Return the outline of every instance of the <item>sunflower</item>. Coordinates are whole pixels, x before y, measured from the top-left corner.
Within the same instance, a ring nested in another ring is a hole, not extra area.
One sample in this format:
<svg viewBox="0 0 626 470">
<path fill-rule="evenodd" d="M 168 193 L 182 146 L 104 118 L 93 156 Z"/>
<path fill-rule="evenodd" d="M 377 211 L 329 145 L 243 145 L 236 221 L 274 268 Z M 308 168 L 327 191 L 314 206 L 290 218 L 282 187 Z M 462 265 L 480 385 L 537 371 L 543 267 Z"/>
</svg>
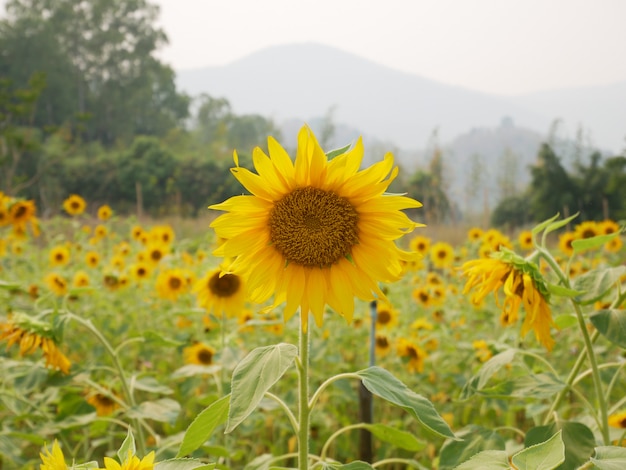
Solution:
<svg viewBox="0 0 626 470">
<path fill-rule="evenodd" d="M 519 233 L 518 237 L 518 241 L 521 249 L 524 250 L 529 250 L 533 249 L 534 245 L 533 244 L 533 236 L 531 231 L 526 230 Z"/>
<path fill-rule="evenodd" d="M 140 460 L 136 455 L 133 455 L 132 450 L 129 449 L 127 456 L 124 461 L 120 464 L 110 457 L 104 457 L 105 470 L 154 470 L 155 466 L 154 464 L 155 452 L 153 451 Z"/>
<path fill-rule="evenodd" d="M 424 361 L 428 354 L 415 343 L 405 338 L 398 338 L 397 351 L 398 356 L 407 360 L 407 367 L 410 372 L 423 372 L 424 368 Z"/>
<path fill-rule="evenodd" d="M 97 214 L 98 219 L 104 221 L 108 220 L 112 215 L 113 211 L 112 210 L 109 206 L 105 204 L 98 209 Z"/>
<path fill-rule="evenodd" d="M 573 247 L 572 242 L 580 238 L 578 234 L 574 232 L 565 232 L 559 235 L 559 240 L 558 244 L 560 251 L 564 254 L 568 256 L 572 255 L 574 251 Z"/>
<path fill-rule="evenodd" d="M 89 277 L 87 273 L 83 271 L 77 271 L 74 275 L 73 279 L 72 284 L 75 287 L 85 287 L 89 286 L 90 282 Z"/>
<path fill-rule="evenodd" d="M 10 224 L 10 214 L 8 208 L 9 207 L 6 207 L 2 204 L 0 204 L 0 227 L 5 226 Z"/>
<path fill-rule="evenodd" d="M 67 264 L 70 260 L 70 255 L 69 251 L 66 247 L 62 246 L 56 246 L 51 249 L 49 253 L 49 261 L 52 266 L 63 266 Z"/>
<path fill-rule="evenodd" d="M 376 309 L 376 325 L 378 328 L 391 329 L 398 323 L 399 313 L 390 303 L 383 301 L 378 301 Z"/>
<path fill-rule="evenodd" d="M 579 239 L 585 239 L 592 238 L 601 234 L 601 230 L 599 224 L 594 221 L 584 221 L 574 227 L 574 231 Z"/>
<path fill-rule="evenodd" d="M 147 245 L 145 250 L 143 253 L 143 260 L 144 260 L 150 263 L 154 266 L 156 265 L 168 254 L 169 250 L 168 246 L 160 242 L 152 242 Z"/>
<path fill-rule="evenodd" d="M 435 329 L 434 328 L 433 324 L 428 321 L 425 317 L 419 317 L 411 323 L 410 328 L 412 330 L 418 333 L 422 331 L 431 330 Z"/>
<path fill-rule="evenodd" d="M 203 365 L 207 366 L 213 364 L 213 361 L 216 351 L 214 348 L 201 342 L 197 342 L 191 346 L 184 348 L 183 353 L 186 363 L 189 364 Z"/>
<path fill-rule="evenodd" d="M 454 260 L 454 249 L 449 243 L 443 242 L 438 242 L 433 244 L 430 250 L 430 258 L 433 264 L 437 268 L 446 268 L 451 266 Z"/>
<path fill-rule="evenodd" d="M 149 233 L 150 239 L 158 243 L 162 243 L 166 245 L 171 245 L 175 239 L 175 233 L 172 227 L 168 225 L 160 225 L 152 227 Z"/>
<path fill-rule="evenodd" d="M 431 244 L 431 239 L 427 237 L 423 236 L 415 236 L 409 241 L 409 246 L 411 250 L 420 253 L 423 257 L 427 254 L 430 248 Z"/>
<path fill-rule="evenodd" d="M 86 202 L 82 197 L 78 195 L 72 194 L 63 202 L 63 208 L 69 215 L 74 216 L 82 214 L 85 210 L 86 206 Z"/>
<path fill-rule="evenodd" d="M 151 266 L 147 263 L 143 262 L 137 262 L 129 267 L 129 270 L 132 277 L 134 279 L 137 281 L 142 281 L 150 277 L 152 270 Z"/>
<path fill-rule="evenodd" d="M 550 308 L 548 304 L 549 294 L 544 281 L 536 265 L 529 262 L 505 249 L 492 258 L 467 261 L 461 268 L 463 275 L 469 277 L 462 293 L 467 294 L 471 289 L 476 289 L 471 299 L 473 304 L 480 304 L 489 293 L 493 292 L 498 300 L 497 293 L 501 287 L 505 295 L 505 299 L 502 308 L 501 322 L 504 326 L 513 324 L 517 321 L 520 307 L 523 304 L 526 313 L 521 332 L 522 337 L 532 329 L 537 340 L 549 350 L 553 347 L 554 341 L 550 334 L 550 327 L 554 325 Z"/>
<path fill-rule="evenodd" d="M 100 261 L 100 256 L 98 252 L 92 251 L 90 251 L 85 254 L 85 261 L 87 265 L 91 268 L 95 268 L 99 265 Z"/>
<path fill-rule="evenodd" d="M 101 224 L 98 224 L 94 229 L 94 237 L 96 242 L 106 237 L 108 233 L 108 231 L 107 227 Z"/>
<path fill-rule="evenodd" d="M 608 417 L 608 422 L 609 426 L 610 426 L 622 429 L 626 429 L 626 410 L 613 414 Z"/>
<path fill-rule="evenodd" d="M 415 301 L 423 307 L 427 307 L 431 306 L 433 301 L 431 296 L 429 290 L 423 287 L 416 287 L 412 292 L 412 296 Z"/>
<path fill-rule="evenodd" d="M 113 414 L 115 410 L 119 408 L 119 404 L 109 395 L 97 392 L 90 395 L 87 399 L 87 403 L 93 406 L 96 410 L 97 416 L 107 416 Z"/>
<path fill-rule="evenodd" d="M 470 242 L 475 242 L 481 239 L 483 235 L 483 230 L 479 228 L 475 227 L 468 229 L 467 237 Z"/>
<path fill-rule="evenodd" d="M 245 286 L 242 277 L 235 274 L 222 273 L 222 269 L 218 267 L 208 273 L 196 282 L 192 290 L 197 296 L 198 305 L 213 313 L 218 316 L 224 313 L 229 317 L 238 317 L 244 309 L 246 297 Z"/>
<path fill-rule="evenodd" d="M 9 212 L 9 220 L 13 225 L 18 227 L 25 228 L 27 222 L 31 222 L 35 219 L 36 209 L 35 202 L 31 200 L 27 201 L 19 200 L 14 202 L 10 205 Z"/>
<path fill-rule="evenodd" d="M 486 362 L 491 358 L 493 354 L 488 344 L 485 340 L 475 340 L 472 342 L 472 346 L 475 351 L 476 358 L 481 362 Z"/>
<path fill-rule="evenodd" d="M 620 231 L 620 227 L 618 223 L 610 219 L 605 219 L 605 220 L 599 223 L 598 225 L 600 234 L 608 235 L 614 233 L 618 232 Z"/>
<path fill-rule="evenodd" d="M 67 466 L 63 452 L 60 447 L 57 440 L 55 438 L 52 448 L 52 453 L 46 445 L 45 449 L 45 454 L 41 452 L 39 454 L 42 462 L 40 465 L 40 470 L 66 470 L 70 467 Z"/>
<path fill-rule="evenodd" d="M 145 232 L 143 228 L 139 225 L 134 225 L 131 229 L 131 238 L 136 241 L 140 241 Z"/>
<path fill-rule="evenodd" d="M 48 274 L 44 279 L 45 283 L 52 292 L 58 296 L 62 296 L 66 294 L 68 287 L 68 283 L 65 278 L 58 274 L 53 272 Z"/>
<path fill-rule="evenodd" d="M 232 173 L 252 195 L 237 196 L 210 208 L 229 212 L 220 216 L 211 224 L 217 235 L 226 241 L 215 250 L 215 255 L 234 258 L 228 271 L 243 274 L 254 302 L 264 302 L 274 294 L 274 307 L 285 302 L 284 316 L 287 321 L 301 307 L 303 328 L 307 328 L 309 311 L 313 315 L 318 326 L 322 325 L 326 303 L 350 322 L 354 311 L 354 296 L 367 300 L 386 297 L 377 283 L 398 281 L 402 273 L 401 259 L 410 259 L 413 255 L 398 248 L 394 241 L 417 227 L 401 210 L 420 207 L 420 203 L 407 197 L 383 194 L 398 174 L 398 168 L 393 166 L 393 156 L 388 153 L 383 161 L 359 171 L 363 156 L 363 146 L 360 137 L 354 147 L 329 161 L 310 129 L 304 126 L 299 133 L 295 164 L 276 140 L 268 138 L 269 157 L 258 147 L 253 150 L 253 161 L 258 174 L 238 166 L 237 153 Z"/>
<path fill-rule="evenodd" d="M 605 242 L 604 248 L 607 252 L 612 253 L 616 253 L 620 251 L 623 245 L 622 239 L 618 236 L 616 236 L 610 240 L 606 243 Z"/>
<path fill-rule="evenodd" d="M 125 267 L 126 262 L 124 256 L 120 255 L 115 255 L 110 259 L 109 264 L 110 266 L 118 270 L 123 270 Z"/>
<path fill-rule="evenodd" d="M 57 340 L 50 325 L 28 317 L 29 316 L 17 314 L 13 319 L 0 324 L 0 341 L 7 340 L 7 350 L 14 344 L 19 344 L 19 352 L 21 356 L 33 354 L 38 349 L 40 349 L 46 362 L 46 366 L 62 372 L 68 375 L 71 364 L 69 360 L 59 349 L 57 345 Z"/>
<path fill-rule="evenodd" d="M 156 288 L 157 292 L 160 297 L 174 301 L 182 294 L 186 293 L 188 290 L 188 285 L 185 272 L 181 269 L 176 268 L 174 269 L 169 269 L 159 273 L 156 282 Z"/>
<path fill-rule="evenodd" d="M 375 337 L 375 348 L 376 356 L 381 357 L 385 357 L 390 352 L 391 348 L 391 343 L 388 336 L 382 333 L 377 333 Z"/>
</svg>

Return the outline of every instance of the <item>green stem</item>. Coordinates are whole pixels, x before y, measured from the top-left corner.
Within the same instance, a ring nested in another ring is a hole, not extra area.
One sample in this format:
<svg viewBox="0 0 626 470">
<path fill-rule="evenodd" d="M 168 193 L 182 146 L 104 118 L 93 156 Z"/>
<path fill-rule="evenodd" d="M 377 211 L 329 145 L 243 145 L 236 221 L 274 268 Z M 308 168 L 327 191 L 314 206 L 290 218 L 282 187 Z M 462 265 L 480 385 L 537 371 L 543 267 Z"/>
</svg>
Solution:
<svg viewBox="0 0 626 470">
<path fill-rule="evenodd" d="M 299 470 L 308 470 L 309 438 L 309 417 L 310 413 L 309 402 L 309 385 L 308 380 L 309 368 L 308 313 L 301 310 L 300 315 L 299 354 L 299 360 L 297 361 L 299 382 L 299 413 L 298 420 L 299 424 L 298 433 L 298 466 Z"/>
<path fill-rule="evenodd" d="M 395 463 L 399 463 L 415 468 L 421 468 L 415 466 L 415 461 L 413 461 L 408 459 L 398 458 L 388 458 L 379 461 L 373 464 L 372 463 L 372 468 L 376 468 L 380 467 L 384 465 Z"/>
<path fill-rule="evenodd" d="M 337 437 L 343 433 L 351 430 L 358 429 L 366 428 L 368 426 L 364 423 L 355 424 L 346 426 L 338 430 L 331 435 L 326 441 L 320 453 L 320 458 L 322 462 L 326 459 L 326 455 L 329 449 L 330 445 Z"/>
<path fill-rule="evenodd" d="M 320 385 L 313 395 L 309 401 L 309 409 L 312 410 L 320 396 L 323 391 L 332 383 L 341 379 L 348 378 L 353 378 L 359 380 L 362 378 L 355 373 L 342 373 L 336 375 L 329 378 Z"/>
<path fill-rule="evenodd" d="M 278 404 L 285 412 L 292 426 L 295 433 L 298 433 L 299 427 L 298 423 L 295 417 L 292 412 L 283 400 L 278 397 L 270 392 L 265 392 L 265 396 L 272 399 L 278 403 Z"/>
<path fill-rule="evenodd" d="M 89 319 L 86 320 L 67 311 L 69 318 L 78 322 L 92 332 L 105 348 L 111 357 L 114 366 L 120 379 L 122 386 L 122 390 L 127 401 L 131 407 L 137 406 L 133 395 L 130 389 L 123 369 L 118 356 L 113 348 L 108 341 Z M 136 423 L 134 427 L 138 435 L 137 444 L 139 453 L 142 457 L 146 455 L 145 442 L 142 428 L 137 420 L 132 420 Z"/>
</svg>

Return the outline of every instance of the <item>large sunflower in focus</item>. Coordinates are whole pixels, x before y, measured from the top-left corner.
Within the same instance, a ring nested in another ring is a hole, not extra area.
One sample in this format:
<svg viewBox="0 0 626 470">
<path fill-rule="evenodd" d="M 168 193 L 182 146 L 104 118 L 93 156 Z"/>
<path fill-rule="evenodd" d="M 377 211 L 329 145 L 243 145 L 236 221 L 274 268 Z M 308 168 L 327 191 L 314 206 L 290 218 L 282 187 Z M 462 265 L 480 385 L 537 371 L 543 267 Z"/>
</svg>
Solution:
<svg viewBox="0 0 626 470">
<path fill-rule="evenodd" d="M 258 146 L 253 152 L 253 161 L 257 174 L 238 166 L 237 154 L 232 174 L 252 194 L 233 197 L 210 208 L 229 212 L 217 218 L 211 225 L 224 242 L 214 253 L 219 256 L 235 258 L 228 271 L 241 274 L 246 280 L 252 301 L 264 302 L 274 295 L 274 307 L 286 301 L 284 314 L 287 321 L 300 306 L 303 313 L 303 328 L 307 325 L 308 312 L 312 313 L 318 326 L 322 324 L 326 303 L 350 322 L 353 314 L 355 296 L 365 300 L 385 297 L 377 283 L 398 281 L 402 273 L 401 260 L 410 260 L 412 255 L 399 249 L 394 241 L 418 226 L 400 210 L 421 207 L 420 202 L 404 196 L 383 194 L 399 172 L 390 153 L 382 161 L 360 171 L 364 148 L 360 138 L 353 148 L 329 160 L 309 128 L 305 126 L 299 132 L 295 163 L 275 139 L 268 138 L 269 157 Z"/>
</svg>

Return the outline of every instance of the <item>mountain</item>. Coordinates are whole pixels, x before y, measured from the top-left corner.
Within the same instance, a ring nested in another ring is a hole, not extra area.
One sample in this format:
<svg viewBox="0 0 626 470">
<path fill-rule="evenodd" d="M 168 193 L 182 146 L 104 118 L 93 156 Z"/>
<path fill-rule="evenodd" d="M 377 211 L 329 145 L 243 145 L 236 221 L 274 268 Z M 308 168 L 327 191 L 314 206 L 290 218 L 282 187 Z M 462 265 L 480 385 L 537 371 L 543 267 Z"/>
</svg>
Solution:
<svg viewBox="0 0 626 470">
<path fill-rule="evenodd" d="M 401 148 L 421 148 L 426 144 L 434 129 L 438 130 L 439 139 L 446 141 L 473 127 L 497 125 L 504 116 L 510 116 L 520 125 L 542 130 L 548 128 L 552 118 L 517 104 L 506 98 L 464 89 L 384 67 L 373 62 L 328 46 L 308 43 L 269 47 L 225 66 L 177 71 L 177 81 L 180 88 L 192 95 L 203 93 L 228 99 L 234 111 L 239 114 L 257 113 L 274 119 L 277 124 L 292 117 L 303 121 L 322 116 L 334 107 L 333 119 L 337 122 L 345 123 L 382 141 L 390 141 Z"/>
</svg>

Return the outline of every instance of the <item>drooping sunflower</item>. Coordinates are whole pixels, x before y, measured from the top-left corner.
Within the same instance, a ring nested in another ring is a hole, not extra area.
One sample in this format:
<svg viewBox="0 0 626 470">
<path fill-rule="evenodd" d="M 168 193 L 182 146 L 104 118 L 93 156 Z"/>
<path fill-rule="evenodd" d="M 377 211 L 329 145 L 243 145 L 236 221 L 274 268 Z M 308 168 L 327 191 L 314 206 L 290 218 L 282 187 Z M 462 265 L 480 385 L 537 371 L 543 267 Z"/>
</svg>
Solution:
<svg viewBox="0 0 626 470">
<path fill-rule="evenodd" d="M 63 203 L 63 208 L 69 215 L 74 216 L 82 214 L 86 208 L 86 203 L 84 199 L 80 196 L 75 194 L 71 194 Z"/>
<path fill-rule="evenodd" d="M 98 208 L 97 215 L 98 219 L 104 221 L 108 220 L 112 215 L 113 213 L 111 207 L 106 204 Z"/>
<path fill-rule="evenodd" d="M 197 296 L 198 305 L 206 309 L 209 313 L 213 312 L 216 316 L 220 316 L 223 312 L 228 317 L 238 317 L 244 309 L 246 294 L 244 282 L 241 276 L 233 273 L 223 273 L 221 268 L 218 267 L 208 273 L 196 282 L 192 290 Z"/>
<path fill-rule="evenodd" d="M 329 160 L 309 128 L 305 126 L 299 132 L 295 163 L 275 139 L 268 138 L 269 157 L 258 147 L 253 150 L 253 161 L 257 174 L 239 166 L 237 155 L 232 173 L 252 195 L 237 196 L 210 208 L 229 212 L 220 216 L 211 224 L 217 235 L 226 240 L 215 251 L 215 255 L 234 258 L 228 272 L 241 273 L 246 280 L 253 302 L 264 302 L 274 295 L 274 307 L 285 302 L 284 316 L 287 321 L 301 307 L 303 328 L 307 328 L 308 312 L 312 313 L 318 326 L 322 325 L 326 303 L 350 322 L 354 311 L 354 296 L 367 300 L 385 297 L 377 283 L 398 281 L 402 273 L 401 259 L 411 259 L 412 255 L 398 248 L 394 241 L 418 226 L 400 210 L 421 207 L 418 201 L 402 196 L 383 194 L 399 172 L 390 153 L 382 161 L 363 170 L 359 170 L 363 156 L 363 146 L 360 137 L 353 147 Z"/>
<path fill-rule="evenodd" d="M 55 438 L 52 448 L 52 453 L 47 446 L 44 447 L 45 453 L 41 452 L 39 454 L 42 462 L 40 465 L 40 470 L 66 470 L 68 469 L 63 452 L 59 445 L 57 440 Z"/>
<path fill-rule="evenodd" d="M 506 326 L 517 322 L 520 306 L 523 305 L 526 314 L 522 326 L 521 333 L 523 337 L 532 329 L 537 340 L 550 351 L 555 342 L 550 333 L 550 329 L 554 324 L 548 302 L 549 298 L 549 292 L 537 266 L 525 260 L 514 253 L 505 249 L 487 259 L 472 260 L 465 263 L 461 268 L 463 275 L 468 277 L 463 293 L 467 294 L 470 290 L 475 289 L 471 299 L 474 304 L 480 304 L 487 295 L 492 293 L 497 297 L 500 287 L 506 296 L 502 308 L 501 323 Z"/>
<path fill-rule="evenodd" d="M 214 348 L 201 342 L 197 342 L 191 346 L 184 348 L 183 353 L 185 360 L 187 364 L 205 365 L 207 366 L 213 364 L 213 361 L 216 351 Z"/>
</svg>

